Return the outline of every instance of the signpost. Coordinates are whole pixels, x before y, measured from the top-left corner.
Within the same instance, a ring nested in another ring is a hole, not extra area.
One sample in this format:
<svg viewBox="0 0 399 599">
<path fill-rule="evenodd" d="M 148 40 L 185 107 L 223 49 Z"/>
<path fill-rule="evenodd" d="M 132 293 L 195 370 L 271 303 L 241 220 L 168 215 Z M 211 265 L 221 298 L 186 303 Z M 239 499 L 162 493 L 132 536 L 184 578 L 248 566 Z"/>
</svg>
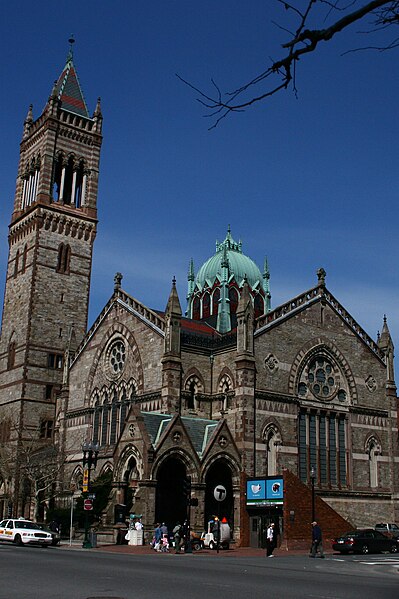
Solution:
<svg viewBox="0 0 399 599">
<path fill-rule="evenodd" d="M 227 492 L 225 487 L 221 485 L 217 485 L 214 490 L 214 499 L 215 497 L 216 501 L 221 502 L 226 498 Z"/>
<path fill-rule="evenodd" d="M 220 537 L 221 532 L 220 525 L 220 503 L 224 501 L 226 497 L 227 493 L 226 488 L 222 485 L 217 485 L 214 490 L 214 497 L 219 504 L 218 514 L 217 529 L 217 540 L 216 545 L 217 549 L 217 553 L 219 553 Z"/>
<path fill-rule="evenodd" d="M 93 504 L 92 499 L 84 499 L 84 510 L 87 511 L 93 510 Z"/>
</svg>

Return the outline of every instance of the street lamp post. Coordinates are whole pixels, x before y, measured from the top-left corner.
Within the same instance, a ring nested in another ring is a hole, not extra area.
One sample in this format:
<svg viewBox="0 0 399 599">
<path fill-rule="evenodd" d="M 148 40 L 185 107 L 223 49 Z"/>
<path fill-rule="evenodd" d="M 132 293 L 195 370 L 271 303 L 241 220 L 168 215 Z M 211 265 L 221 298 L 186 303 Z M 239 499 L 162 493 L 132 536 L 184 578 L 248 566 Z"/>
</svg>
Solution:
<svg viewBox="0 0 399 599">
<path fill-rule="evenodd" d="M 316 472 L 314 466 L 312 466 L 310 472 L 311 483 L 312 493 L 312 522 L 315 521 L 315 482 Z"/>
<path fill-rule="evenodd" d="M 86 498 L 90 491 L 90 477 L 91 469 L 96 467 L 99 449 L 99 445 L 90 441 L 85 441 L 82 446 L 83 458 L 83 497 Z M 89 509 L 85 509 L 85 533 L 82 548 L 92 548 L 92 544 L 89 538 Z"/>
</svg>

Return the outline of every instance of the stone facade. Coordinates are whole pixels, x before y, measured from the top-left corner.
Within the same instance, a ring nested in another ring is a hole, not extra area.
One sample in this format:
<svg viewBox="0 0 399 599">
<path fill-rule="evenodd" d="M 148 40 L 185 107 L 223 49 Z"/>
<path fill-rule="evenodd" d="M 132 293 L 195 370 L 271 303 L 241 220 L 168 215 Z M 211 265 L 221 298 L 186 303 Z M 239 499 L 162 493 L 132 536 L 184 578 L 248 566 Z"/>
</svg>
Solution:
<svg viewBox="0 0 399 599">
<path fill-rule="evenodd" d="M 28 436 L 37 440 L 37 447 L 54 444 L 59 459 L 60 481 L 56 489 L 58 501 L 73 488 L 79 496 L 83 477 L 82 442 L 92 442 L 99 453 L 94 477 L 111 472 L 113 486 L 107 509 L 102 515 L 103 525 L 113 527 L 115 504 L 124 504 L 130 513 L 141 514 L 147 530 L 163 519 L 169 526 L 190 516 L 192 527 L 201 531 L 215 513 L 231 521 L 235 543 L 261 544 L 265 523 L 274 519 L 287 546 L 301 543 L 308 536 L 313 483 L 316 514 L 331 536 L 348 526 L 399 520 L 399 485 L 398 408 L 393 366 L 393 345 L 386 319 L 377 342 L 371 339 L 325 286 L 326 273 L 320 268 L 316 286 L 271 311 L 268 268 L 263 275 L 232 238 L 230 229 L 214 260 L 210 259 L 196 280 L 192 263 L 189 272 L 189 318 L 184 318 L 174 280 L 164 313 L 151 309 L 122 289 L 122 275 L 117 272 L 113 295 L 87 332 L 87 313 L 93 244 L 96 231 L 96 200 L 101 138 L 101 112 L 98 104 L 91 119 L 80 96 L 73 101 L 58 82 L 43 114 L 35 122 L 30 111 L 25 124 L 15 202 L 10 231 L 10 248 L 0 351 L 0 423 L 15 422 L 5 442 L 17 452 L 9 489 L 2 474 L 2 508 L 27 512 L 28 498 L 21 493 L 22 463 L 17 456 Z M 286 486 L 283 504 L 246 505 L 246 480 L 282 477 Z M 73 76 L 73 62 L 70 56 L 61 81 Z M 227 495 L 221 503 L 216 500 L 214 490 L 223 485 Z M 42 424 L 53 423 L 50 433 Z M 79 105 L 77 115 L 70 108 Z"/>
</svg>

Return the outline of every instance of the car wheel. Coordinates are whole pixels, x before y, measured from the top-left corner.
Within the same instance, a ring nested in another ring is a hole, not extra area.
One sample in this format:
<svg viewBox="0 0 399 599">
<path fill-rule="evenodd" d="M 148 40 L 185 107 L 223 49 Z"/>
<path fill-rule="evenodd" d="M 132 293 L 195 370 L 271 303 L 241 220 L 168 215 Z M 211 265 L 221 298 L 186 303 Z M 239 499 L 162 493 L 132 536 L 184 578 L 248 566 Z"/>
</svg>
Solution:
<svg viewBox="0 0 399 599">
<path fill-rule="evenodd" d="M 398 551 L 398 546 L 397 544 L 393 544 L 390 549 L 390 553 L 397 553 Z"/>
<path fill-rule="evenodd" d="M 21 536 L 18 534 L 17 534 L 14 539 L 14 543 L 18 546 L 23 546 L 23 544 Z"/>
<path fill-rule="evenodd" d="M 192 549 L 196 551 L 198 551 L 201 547 L 201 546 L 200 542 L 196 541 L 192 543 Z"/>
<path fill-rule="evenodd" d="M 214 541 L 210 541 L 209 546 L 210 549 L 212 550 L 216 548 L 216 543 L 215 545 Z"/>
<path fill-rule="evenodd" d="M 366 544 L 362 546 L 361 551 L 362 554 L 367 554 L 369 553 L 369 549 L 368 544 L 367 546 Z"/>
</svg>

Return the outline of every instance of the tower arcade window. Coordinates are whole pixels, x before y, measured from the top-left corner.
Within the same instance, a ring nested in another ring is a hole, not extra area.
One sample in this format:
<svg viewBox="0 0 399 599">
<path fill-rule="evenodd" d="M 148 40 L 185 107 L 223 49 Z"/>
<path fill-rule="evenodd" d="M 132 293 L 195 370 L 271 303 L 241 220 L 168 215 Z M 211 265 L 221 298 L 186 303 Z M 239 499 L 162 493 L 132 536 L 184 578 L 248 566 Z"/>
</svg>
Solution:
<svg viewBox="0 0 399 599">
<path fill-rule="evenodd" d="M 66 158 L 60 153 L 57 158 L 54 170 L 53 197 L 54 201 L 58 201 L 61 203 L 68 204 L 79 208 L 84 204 L 85 169 L 83 160 L 76 161 L 73 155 Z"/>
</svg>

